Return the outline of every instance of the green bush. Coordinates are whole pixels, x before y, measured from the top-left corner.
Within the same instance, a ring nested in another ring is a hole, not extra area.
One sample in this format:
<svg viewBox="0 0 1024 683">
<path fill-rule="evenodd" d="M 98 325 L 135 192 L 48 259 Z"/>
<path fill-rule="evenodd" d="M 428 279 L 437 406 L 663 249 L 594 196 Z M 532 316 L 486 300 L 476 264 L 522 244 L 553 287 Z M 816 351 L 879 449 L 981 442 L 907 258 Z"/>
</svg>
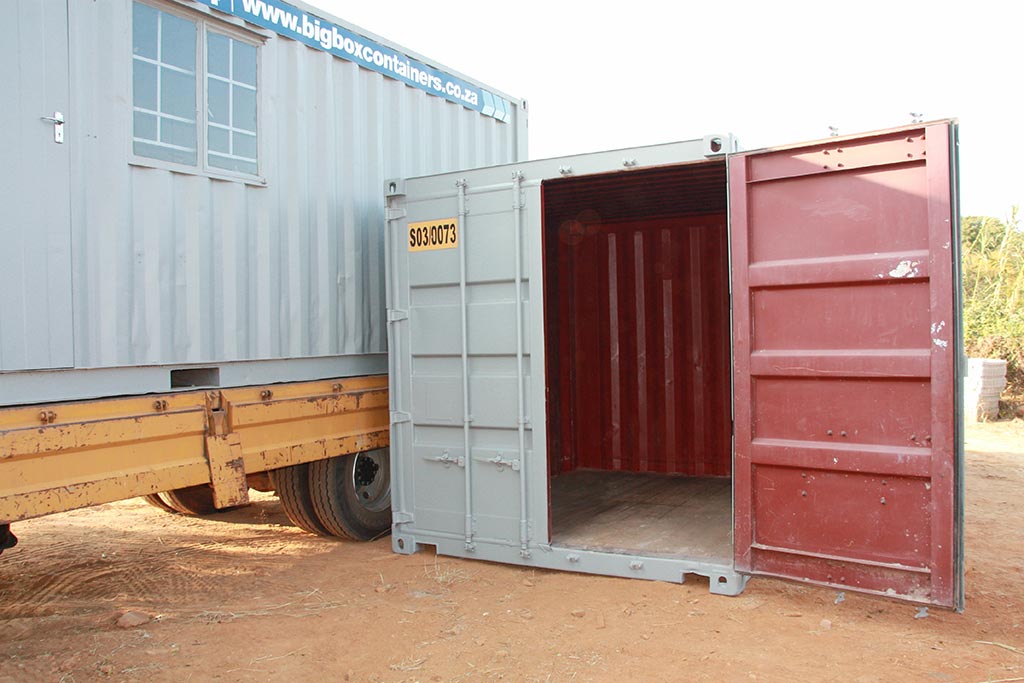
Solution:
<svg viewBox="0 0 1024 683">
<path fill-rule="evenodd" d="M 1012 208 L 1009 219 L 1005 221 L 990 217 L 970 216 L 962 219 L 962 245 L 964 300 L 964 333 L 967 356 L 1001 358 L 1007 361 L 1008 394 L 1019 396 L 1024 395 L 1024 231 L 1019 220 L 1017 207 Z"/>
</svg>

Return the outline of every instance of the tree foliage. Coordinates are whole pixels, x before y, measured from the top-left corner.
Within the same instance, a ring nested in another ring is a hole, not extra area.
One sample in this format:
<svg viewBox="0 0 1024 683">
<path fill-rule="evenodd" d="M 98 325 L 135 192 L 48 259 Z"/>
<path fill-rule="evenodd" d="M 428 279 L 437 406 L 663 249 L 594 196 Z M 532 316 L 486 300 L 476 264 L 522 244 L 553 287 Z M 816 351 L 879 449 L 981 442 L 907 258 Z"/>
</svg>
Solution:
<svg viewBox="0 0 1024 683">
<path fill-rule="evenodd" d="M 1008 221 L 982 216 L 969 216 L 962 219 L 962 245 L 965 347 L 969 356 L 1002 358 L 1008 361 L 1007 377 L 1010 393 L 1018 396 L 1024 393 L 1024 230 L 1019 219 L 1017 207 L 1013 207 Z"/>
</svg>

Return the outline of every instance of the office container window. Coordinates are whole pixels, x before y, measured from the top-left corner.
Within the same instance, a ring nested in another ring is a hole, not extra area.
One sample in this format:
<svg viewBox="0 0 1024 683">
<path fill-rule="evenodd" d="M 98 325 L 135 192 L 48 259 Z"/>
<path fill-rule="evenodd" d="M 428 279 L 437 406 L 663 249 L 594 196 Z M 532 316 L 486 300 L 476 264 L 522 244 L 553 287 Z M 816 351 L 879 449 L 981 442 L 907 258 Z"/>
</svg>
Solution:
<svg viewBox="0 0 1024 683">
<path fill-rule="evenodd" d="M 137 0 L 133 5 L 133 151 L 135 156 L 158 160 L 211 172 L 254 176 L 258 174 L 257 95 L 257 46 L 208 25 L 221 24 L 201 17 L 189 19 Z"/>
<path fill-rule="evenodd" d="M 196 47 L 197 33 L 195 23 L 140 3 L 135 3 L 133 11 L 133 147 L 136 155 L 195 166 L 197 162 L 196 97 Z"/>
<path fill-rule="evenodd" d="M 256 130 L 257 116 L 256 83 L 257 63 L 255 46 L 212 31 L 207 31 L 208 165 L 251 174 L 257 173 L 257 141 Z"/>
</svg>

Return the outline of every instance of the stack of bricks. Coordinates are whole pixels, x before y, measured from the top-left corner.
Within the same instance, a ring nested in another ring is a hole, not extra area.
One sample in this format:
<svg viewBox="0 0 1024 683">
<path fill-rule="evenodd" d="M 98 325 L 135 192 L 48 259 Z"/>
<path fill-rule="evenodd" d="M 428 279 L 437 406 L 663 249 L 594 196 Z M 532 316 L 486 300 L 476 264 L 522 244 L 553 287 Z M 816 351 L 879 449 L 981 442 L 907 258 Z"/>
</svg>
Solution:
<svg viewBox="0 0 1024 683">
<path fill-rule="evenodd" d="M 965 417 L 968 422 L 983 421 L 998 418 L 999 410 L 999 398 L 1006 385 L 1006 361 L 998 359 L 970 358 L 968 362 L 968 370 L 964 385 L 965 399 Z"/>
</svg>

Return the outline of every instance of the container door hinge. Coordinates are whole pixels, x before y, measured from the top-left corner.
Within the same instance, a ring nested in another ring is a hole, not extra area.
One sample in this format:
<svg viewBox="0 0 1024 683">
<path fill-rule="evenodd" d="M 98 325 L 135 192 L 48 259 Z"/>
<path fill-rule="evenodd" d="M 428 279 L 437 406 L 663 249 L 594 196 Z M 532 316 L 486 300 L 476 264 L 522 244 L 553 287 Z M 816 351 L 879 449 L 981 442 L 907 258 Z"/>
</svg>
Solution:
<svg viewBox="0 0 1024 683">
<path fill-rule="evenodd" d="M 392 520 L 394 524 L 405 524 L 413 522 L 413 516 L 410 512 L 394 511 L 392 513 Z"/>
<path fill-rule="evenodd" d="M 405 208 L 391 207 L 386 207 L 386 221 L 393 221 L 398 220 L 407 216 L 407 212 Z"/>
<path fill-rule="evenodd" d="M 391 424 L 397 424 L 411 421 L 411 414 L 407 412 L 399 411 L 390 411 L 390 420 Z"/>
<path fill-rule="evenodd" d="M 408 311 L 403 310 L 399 309 L 388 309 L 387 316 L 388 323 L 392 323 L 408 319 Z"/>
</svg>

